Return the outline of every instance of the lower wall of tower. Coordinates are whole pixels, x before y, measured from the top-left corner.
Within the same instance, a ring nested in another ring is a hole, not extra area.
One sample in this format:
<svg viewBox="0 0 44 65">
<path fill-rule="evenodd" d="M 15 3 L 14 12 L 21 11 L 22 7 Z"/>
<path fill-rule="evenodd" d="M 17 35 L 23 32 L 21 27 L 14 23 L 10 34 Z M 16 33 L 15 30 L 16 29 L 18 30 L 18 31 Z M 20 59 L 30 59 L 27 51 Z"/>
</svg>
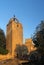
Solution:
<svg viewBox="0 0 44 65">
<path fill-rule="evenodd" d="M 9 54 L 5 55 L 1 55 L 0 53 L 0 61 L 3 60 L 11 59 L 13 57 Z"/>
</svg>

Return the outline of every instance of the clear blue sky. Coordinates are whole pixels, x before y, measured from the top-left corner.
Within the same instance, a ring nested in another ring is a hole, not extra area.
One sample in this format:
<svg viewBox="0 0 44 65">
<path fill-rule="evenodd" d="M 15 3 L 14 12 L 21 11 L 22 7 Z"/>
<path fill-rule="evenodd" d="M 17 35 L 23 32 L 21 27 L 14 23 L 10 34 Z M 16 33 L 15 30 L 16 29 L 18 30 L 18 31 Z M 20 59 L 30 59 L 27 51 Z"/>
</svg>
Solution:
<svg viewBox="0 0 44 65">
<path fill-rule="evenodd" d="M 23 30 L 24 38 L 30 38 L 31 36 L 34 32 L 36 27 L 40 22 L 42 20 L 44 20 L 44 0 L 0 0 L 0 28 L 2 28 L 5 32 L 6 34 L 6 26 L 10 18 L 13 17 L 14 13 L 15 15 L 22 24 L 23 26 Z"/>
</svg>

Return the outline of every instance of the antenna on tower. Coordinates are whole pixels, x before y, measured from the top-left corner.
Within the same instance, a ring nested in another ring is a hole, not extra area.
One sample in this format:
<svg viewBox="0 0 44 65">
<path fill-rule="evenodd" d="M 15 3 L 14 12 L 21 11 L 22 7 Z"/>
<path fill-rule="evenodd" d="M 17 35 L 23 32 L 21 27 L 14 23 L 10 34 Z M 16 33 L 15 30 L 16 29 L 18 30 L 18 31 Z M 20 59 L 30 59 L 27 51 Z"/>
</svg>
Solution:
<svg viewBox="0 0 44 65">
<path fill-rule="evenodd" d="M 15 19 L 15 14 L 13 17 L 14 21 Z"/>
<path fill-rule="evenodd" d="M 14 16 L 15 18 L 15 15 Z"/>
<path fill-rule="evenodd" d="M 14 14 L 13 19 L 13 20 L 17 22 L 18 24 L 19 21 L 15 16 Z"/>
</svg>

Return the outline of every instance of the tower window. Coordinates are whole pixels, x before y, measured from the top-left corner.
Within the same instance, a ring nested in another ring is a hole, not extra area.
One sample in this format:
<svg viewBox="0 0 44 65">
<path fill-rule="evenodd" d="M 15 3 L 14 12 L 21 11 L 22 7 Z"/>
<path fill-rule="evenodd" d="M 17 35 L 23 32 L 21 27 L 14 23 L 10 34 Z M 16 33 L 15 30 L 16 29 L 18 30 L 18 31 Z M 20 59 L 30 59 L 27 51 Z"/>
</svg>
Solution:
<svg viewBox="0 0 44 65">
<path fill-rule="evenodd" d="M 18 23 L 17 26 L 18 27 L 19 27 Z"/>
</svg>

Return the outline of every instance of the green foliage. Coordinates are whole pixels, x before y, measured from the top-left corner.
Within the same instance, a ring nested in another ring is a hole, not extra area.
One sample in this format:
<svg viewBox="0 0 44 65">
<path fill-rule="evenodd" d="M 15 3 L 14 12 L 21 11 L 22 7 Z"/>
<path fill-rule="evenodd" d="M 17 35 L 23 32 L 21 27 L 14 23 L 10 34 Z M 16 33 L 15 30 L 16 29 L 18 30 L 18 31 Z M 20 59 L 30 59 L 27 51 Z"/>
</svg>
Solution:
<svg viewBox="0 0 44 65">
<path fill-rule="evenodd" d="M 0 47 L 6 48 L 6 40 L 4 32 L 1 28 L 0 30 Z"/>
<path fill-rule="evenodd" d="M 8 53 L 8 50 L 4 49 L 5 48 L 0 47 L 0 54 L 4 55 Z"/>
<path fill-rule="evenodd" d="M 43 21 L 36 27 L 36 31 L 32 39 L 33 39 L 33 43 L 34 42 L 36 47 L 44 48 L 44 21 Z"/>
<path fill-rule="evenodd" d="M 28 51 L 27 47 L 24 45 L 22 45 L 21 48 L 22 52 L 22 56 L 25 55 L 27 55 Z"/>
<path fill-rule="evenodd" d="M 22 45 L 16 45 L 16 49 L 15 50 L 18 58 L 20 58 L 24 56 L 25 55 L 27 55 L 28 51 L 27 47 L 24 45 L 20 46 Z"/>
<path fill-rule="evenodd" d="M 1 28 L 0 30 L 0 54 L 4 54 L 3 55 L 8 53 L 8 51 L 6 49 L 6 40 L 4 32 Z"/>
<path fill-rule="evenodd" d="M 44 55 L 44 21 L 43 21 L 36 27 L 36 31 L 33 37 L 34 38 L 32 38 L 34 43 L 37 48 L 37 52 L 40 54 L 42 55 L 40 56 Z"/>
<path fill-rule="evenodd" d="M 16 45 L 16 47 L 15 51 L 17 55 L 18 58 L 20 58 L 22 54 L 21 50 L 21 46 L 20 45 Z"/>
</svg>

